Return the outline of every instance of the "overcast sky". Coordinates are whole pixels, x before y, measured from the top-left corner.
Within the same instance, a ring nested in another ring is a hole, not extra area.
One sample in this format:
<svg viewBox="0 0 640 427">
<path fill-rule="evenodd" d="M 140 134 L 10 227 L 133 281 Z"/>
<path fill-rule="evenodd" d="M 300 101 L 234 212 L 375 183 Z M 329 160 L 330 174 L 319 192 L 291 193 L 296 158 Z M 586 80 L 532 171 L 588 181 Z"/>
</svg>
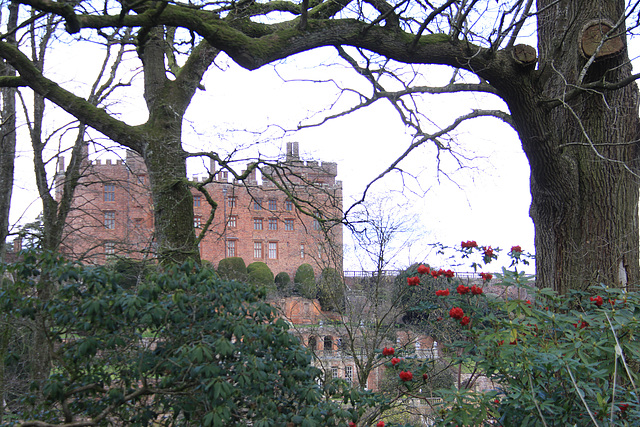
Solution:
<svg viewBox="0 0 640 427">
<path fill-rule="evenodd" d="M 221 56 L 204 78 L 205 91 L 199 91 L 188 111 L 185 126 L 185 148 L 190 151 L 209 149 L 227 151 L 239 144 L 247 147 L 247 156 L 257 150 L 268 156 L 276 156 L 284 151 L 287 141 L 299 141 L 302 158 L 338 162 L 338 177 L 343 183 L 346 207 L 360 195 L 365 186 L 391 163 L 413 140 L 393 110 L 382 103 L 318 127 L 289 134 L 282 129 L 294 129 L 301 121 L 335 101 L 338 93 L 333 83 L 314 83 L 310 80 L 325 80 L 330 76 L 345 80 L 354 79 L 353 72 L 334 66 L 328 69 L 321 65 L 334 62 L 334 49 L 325 48 L 299 55 L 275 66 L 267 66 L 255 71 L 247 71 Z M 462 240 L 475 240 L 479 243 L 508 250 L 513 245 L 520 245 L 527 251 L 533 251 L 533 226 L 528 215 L 530 199 L 528 183 L 529 172 L 527 163 L 514 131 L 496 119 L 478 119 L 462 127 L 455 135 L 460 151 L 469 159 L 462 170 L 445 155 L 439 165 L 447 174 L 439 173 L 435 150 L 430 146 L 419 149 L 400 165 L 408 174 L 393 175 L 372 187 L 372 196 L 388 198 L 409 214 L 419 218 L 417 227 L 424 237 L 413 243 L 390 264 L 389 268 L 401 268 L 413 262 L 429 262 L 433 265 L 449 268 L 448 261 L 439 260 L 427 245 L 438 242 L 448 246 L 459 245 Z M 425 96 L 421 110 L 441 126 L 447 126 L 460 112 L 468 112 L 470 108 L 497 108 L 502 104 L 494 99 L 477 97 Z M 30 176 L 24 172 L 32 169 L 28 145 L 20 148 L 17 185 L 12 216 L 14 223 L 32 220 L 41 209 Z M 71 87 L 95 71 L 82 55 L 64 55 L 65 61 L 51 60 L 51 70 L 61 74 L 73 70 L 65 79 Z M 139 91 L 128 89 L 118 108 L 127 122 L 134 124 L 146 119 Z M 440 67 L 431 68 L 426 82 L 433 84 L 450 77 Z M 348 249 L 344 269 L 359 269 L 359 262 Z M 201 162 L 189 162 L 189 175 L 202 173 Z M 338 102 L 338 106 L 348 105 L 351 99 L 344 95 Z M 78 64 L 69 63 L 70 58 L 83 58 Z M 359 80 L 353 80 L 352 85 L 363 87 Z M 457 266 L 456 270 L 465 271 L 465 266 Z M 26 206 L 32 206 L 23 217 Z"/>
</svg>

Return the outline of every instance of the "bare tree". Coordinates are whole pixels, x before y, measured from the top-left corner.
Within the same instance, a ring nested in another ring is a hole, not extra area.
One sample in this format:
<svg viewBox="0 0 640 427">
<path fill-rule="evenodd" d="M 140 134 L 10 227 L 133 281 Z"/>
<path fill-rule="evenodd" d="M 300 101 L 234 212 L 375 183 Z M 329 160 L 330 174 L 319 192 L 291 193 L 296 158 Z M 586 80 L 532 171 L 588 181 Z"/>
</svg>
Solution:
<svg viewBox="0 0 640 427">
<path fill-rule="evenodd" d="M 583 288 L 596 279 L 619 285 L 636 285 L 640 274 L 638 240 L 638 189 L 636 176 L 637 92 L 627 51 L 627 26 L 636 26 L 639 2 L 619 0 L 572 2 L 566 0 L 444 1 L 438 3 L 396 2 L 242 3 L 231 2 L 199 3 L 142 2 L 114 4 L 98 9 L 83 1 L 77 4 L 29 0 L 19 2 L 43 14 L 55 14 L 65 19 L 67 32 L 129 27 L 137 31 L 136 45 L 144 70 L 149 121 L 139 126 L 129 126 L 43 76 L 18 49 L 4 41 L 0 44 L 0 55 L 16 69 L 23 83 L 110 138 L 142 154 L 150 171 L 161 257 L 167 261 L 197 256 L 191 221 L 191 196 L 184 183 L 185 170 L 181 134 L 182 118 L 203 75 L 220 50 L 249 70 L 323 46 L 336 46 L 344 60 L 352 62 L 346 47 L 359 48 L 365 59 L 354 64 L 371 82 L 372 92 L 364 99 L 363 106 L 383 99 L 392 101 L 407 124 L 415 128 L 415 140 L 402 156 L 389 166 L 392 171 L 416 147 L 432 142 L 442 154 L 453 152 L 443 137 L 462 123 L 477 117 L 494 116 L 514 125 L 531 166 L 532 216 L 536 229 L 537 273 L 539 285 L 558 289 Z M 410 102 L 417 93 L 455 93 L 471 91 L 495 95 L 505 102 L 510 112 L 478 109 L 433 130 L 415 126 L 418 114 Z M 387 66 L 399 63 L 446 65 L 456 70 L 450 83 L 442 87 L 412 87 L 411 82 L 386 72 Z M 179 41 L 188 51 L 172 81 L 168 76 L 167 46 L 176 47 Z M 382 77 L 390 74 L 400 87 L 386 90 Z M 537 34 L 537 48 L 523 44 L 531 33 Z M 381 58 L 384 68 L 371 68 L 376 58 Z"/>
</svg>

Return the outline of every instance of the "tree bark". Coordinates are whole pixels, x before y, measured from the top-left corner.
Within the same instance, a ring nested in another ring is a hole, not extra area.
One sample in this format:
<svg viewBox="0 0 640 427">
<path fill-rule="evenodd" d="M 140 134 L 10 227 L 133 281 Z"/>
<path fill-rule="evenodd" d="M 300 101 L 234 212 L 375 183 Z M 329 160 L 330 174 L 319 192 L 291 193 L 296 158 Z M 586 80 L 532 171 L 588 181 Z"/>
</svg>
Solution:
<svg viewBox="0 0 640 427">
<path fill-rule="evenodd" d="M 3 87 L 1 91 L 2 103 L 2 108 L 0 128 L 0 261 L 4 261 L 6 252 L 6 240 L 9 234 L 9 223 L 10 209 L 14 177 L 14 169 L 16 142 L 16 89 L 12 87 Z M 9 29 L 13 29 L 17 26 L 18 14 L 18 4 L 10 1 L 8 7 L 9 15 L 7 23 Z M 0 63 L 0 76 L 16 76 L 16 71 L 7 60 Z M 16 40 L 14 34 L 9 34 L 6 39 L 9 44 L 16 45 Z"/>
<path fill-rule="evenodd" d="M 530 214 L 535 226 L 536 272 L 538 286 L 553 288 L 563 293 L 571 289 L 583 289 L 602 283 L 612 286 L 637 286 L 639 278 L 638 178 L 637 174 L 638 96 L 636 85 L 632 84 L 615 91 L 584 91 L 549 110 L 541 103 L 540 123 L 548 130 L 535 136 L 524 135 L 522 142 L 531 166 L 531 186 L 532 202 Z M 582 71 L 589 60 L 582 54 L 580 42 L 589 23 L 598 19 L 616 23 L 624 14 L 624 2 L 616 0 L 606 2 L 595 0 L 581 2 L 540 0 L 537 9 L 543 11 L 538 18 L 538 46 L 543 85 L 540 90 L 544 98 L 561 100 L 577 86 L 600 81 L 617 82 L 631 75 L 631 67 L 625 50 L 616 55 L 597 59 L 590 64 L 586 73 Z M 625 34 L 623 25 L 618 32 Z"/>
</svg>

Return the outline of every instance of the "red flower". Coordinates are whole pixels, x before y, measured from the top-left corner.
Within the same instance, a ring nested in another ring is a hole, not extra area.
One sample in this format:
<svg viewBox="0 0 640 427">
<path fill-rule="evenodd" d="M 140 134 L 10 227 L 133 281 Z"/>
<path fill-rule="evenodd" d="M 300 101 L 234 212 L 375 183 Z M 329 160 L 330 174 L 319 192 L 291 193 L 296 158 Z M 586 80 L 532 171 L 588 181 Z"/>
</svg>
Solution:
<svg viewBox="0 0 640 427">
<path fill-rule="evenodd" d="M 454 272 L 450 269 L 443 272 L 444 276 L 448 278 L 452 278 L 455 277 L 455 272 Z"/>
<path fill-rule="evenodd" d="M 394 355 L 395 351 L 393 347 L 391 348 L 389 348 L 385 347 L 382 352 L 383 356 L 385 356 Z"/>
<path fill-rule="evenodd" d="M 598 297 L 590 297 L 590 301 L 594 302 L 598 307 L 602 306 L 603 302 L 603 298 L 600 296 L 596 296 Z"/>
<path fill-rule="evenodd" d="M 428 374 L 426 373 L 424 373 L 423 376 L 422 375 L 424 381 L 428 380 Z"/>
<path fill-rule="evenodd" d="M 583 329 L 588 327 L 590 325 L 587 322 L 583 321 L 581 321 L 580 324 L 576 323 L 573 324 L 576 328 Z"/>
<path fill-rule="evenodd" d="M 446 290 L 436 290 L 436 296 L 449 296 L 450 294 L 450 290 L 448 289 L 444 289 Z"/>
<path fill-rule="evenodd" d="M 522 253 L 522 250 L 520 246 L 518 245 L 516 246 L 512 246 L 511 251 L 515 256 L 515 253 Z"/>
<path fill-rule="evenodd" d="M 413 376 L 411 372 L 407 371 L 401 371 L 399 374 L 400 379 L 405 382 L 410 381 L 413 379 Z"/>
<path fill-rule="evenodd" d="M 356 423 L 354 422 L 349 422 L 348 426 L 351 427 L 356 427 Z"/>
<path fill-rule="evenodd" d="M 469 324 L 470 322 L 470 318 L 468 316 L 464 316 L 463 318 L 462 316 L 461 322 L 460 322 L 462 326 L 465 326 Z"/>
<path fill-rule="evenodd" d="M 434 270 L 431 270 L 430 274 L 431 274 L 433 278 L 438 278 L 439 276 L 439 275 L 438 271 Z"/>
<path fill-rule="evenodd" d="M 465 286 L 461 284 L 461 285 L 458 286 L 456 290 L 460 295 L 463 295 L 469 292 L 469 287 Z"/>
<path fill-rule="evenodd" d="M 500 403 L 499 399 L 496 398 L 494 401 L 495 404 L 499 404 Z"/>
<path fill-rule="evenodd" d="M 517 337 L 515 340 L 510 342 L 509 344 L 512 345 L 517 345 L 518 339 L 517 341 Z"/>
<path fill-rule="evenodd" d="M 379 421 L 376 425 L 376 427 L 384 427 L 385 425 L 386 424 L 382 421 Z"/>
<path fill-rule="evenodd" d="M 478 247 L 476 241 L 467 241 L 465 242 L 461 242 L 461 246 L 463 249 L 470 248 Z"/>
<path fill-rule="evenodd" d="M 483 288 L 473 285 L 471 288 L 471 293 L 474 295 L 481 295 L 483 292 Z"/>
<path fill-rule="evenodd" d="M 485 281 L 490 281 L 493 277 L 494 276 L 490 273 L 480 273 L 480 277 Z"/>
<path fill-rule="evenodd" d="M 615 305 L 616 300 L 614 299 L 609 299 L 609 303 L 613 306 Z"/>
<path fill-rule="evenodd" d="M 443 317 L 442 316 L 438 316 L 436 320 L 438 321 L 442 321 L 443 319 Z"/>
<path fill-rule="evenodd" d="M 489 258 L 493 256 L 493 250 L 491 246 L 487 246 L 489 247 L 483 247 L 484 252 L 484 256 Z"/>
<path fill-rule="evenodd" d="M 497 345 L 500 346 L 502 346 L 504 344 L 504 340 L 499 340 L 501 341 L 498 341 Z"/>
<path fill-rule="evenodd" d="M 394 366 L 399 363 L 400 363 L 401 359 L 395 357 L 391 359 L 391 363 L 393 367 Z"/>
<path fill-rule="evenodd" d="M 451 309 L 449 313 L 450 317 L 456 319 L 461 319 L 464 315 L 464 313 L 462 309 L 458 307 L 455 307 Z"/>
<path fill-rule="evenodd" d="M 627 403 L 623 404 L 619 404 L 618 407 L 620 408 L 621 412 L 623 412 L 627 411 L 627 410 L 629 406 L 629 404 L 625 404 Z"/>
<path fill-rule="evenodd" d="M 428 274 L 430 271 L 429 267 L 426 266 L 421 264 L 421 265 L 418 266 L 417 271 L 418 273 L 422 275 L 424 274 Z"/>
<path fill-rule="evenodd" d="M 420 278 L 417 276 L 413 277 L 408 277 L 407 280 L 407 284 L 410 286 L 416 286 L 420 284 Z"/>
</svg>

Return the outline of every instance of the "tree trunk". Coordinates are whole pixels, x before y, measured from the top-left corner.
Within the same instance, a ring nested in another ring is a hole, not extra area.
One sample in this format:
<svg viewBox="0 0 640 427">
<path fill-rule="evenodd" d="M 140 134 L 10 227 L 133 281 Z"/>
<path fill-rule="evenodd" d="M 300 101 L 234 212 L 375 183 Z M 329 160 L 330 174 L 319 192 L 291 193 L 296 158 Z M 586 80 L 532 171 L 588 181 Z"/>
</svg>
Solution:
<svg viewBox="0 0 640 427">
<path fill-rule="evenodd" d="M 0 261 L 4 261 L 6 252 L 6 247 L 5 242 L 9 232 L 9 220 L 11 200 L 14 178 L 14 168 L 16 141 L 16 119 L 15 115 L 16 99 L 16 89 L 12 87 L 4 87 L 1 92 L 2 102 L 2 108 L 0 130 Z M 18 3 L 10 2 L 8 7 L 9 11 L 8 26 L 11 30 L 17 26 L 18 14 Z M 6 61 L 2 61 L 0 65 L 0 75 L 5 76 L 15 76 L 17 71 Z M 16 45 L 15 34 L 10 33 L 7 36 L 7 42 Z"/>
<path fill-rule="evenodd" d="M 154 224 L 158 258 L 161 263 L 181 263 L 188 259 L 200 260 L 194 228 L 193 198 L 187 180 L 186 155 L 181 145 L 182 122 L 184 114 L 202 74 L 198 74 L 195 81 L 186 86 L 195 88 L 186 96 L 178 85 L 166 78 L 163 31 L 160 26 L 149 31 L 148 39 L 139 46 L 139 55 L 143 62 L 145 83 L 145 98 L 149 111 L 149 119 L 145 126 L 147 135 L 142 155 L 148 170 L 154 209 Z"/>
<path fill-rule="evenodd" d="M 541 125 L 536 136 L 525 135 L 522 142 L 531 166 L 531 186 L 532 202 L 530 214 L 535 226 L 536 270 L 538 287 L 552 287 L 563 294 L 570 289 L 584 289 L 602 282 L 610 286 L 636 287 L 639 279 L 638 177 L 636 164 L 638 131 L 638 95 L 635 83 L 614 91 L 584 91 L 552 108 L 541 105 L 542 113 L 530 119 Z M 583 84 L 600 81 L 617 82 L 632 74 L 625 48 L 621 50 L 619 37 L 607 54 L 593 61 L 586 73 L 581 72 L 589 60 L 583 51 L 584 41 L 590 36 L 584 32 L 595 24 L 608 21 L 612 29 L 624 13 L 624 2 L 617 0 L 564 1 L 538 0 L 538 9 L 543 11 L 538 17 L 539 65 L 544 84 L 540 89 L 544 97 L 561 100 L 577 86 Z M 624 34 L 624 26 L 618 31 Z"/>
</svg>

